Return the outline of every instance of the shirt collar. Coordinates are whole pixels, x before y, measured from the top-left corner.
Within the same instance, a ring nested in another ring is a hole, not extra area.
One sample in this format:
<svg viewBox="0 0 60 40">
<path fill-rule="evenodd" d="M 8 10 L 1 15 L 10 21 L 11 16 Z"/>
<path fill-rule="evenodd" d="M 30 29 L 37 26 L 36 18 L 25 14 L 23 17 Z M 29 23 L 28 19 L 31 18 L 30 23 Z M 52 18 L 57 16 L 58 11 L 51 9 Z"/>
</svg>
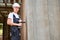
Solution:
<svg viewBox="0 0 60 40">
<path fill-rule="evenodd" d="M 13 12 L 14 15 L 19 15 L 17 13 Z"/>
</svg>

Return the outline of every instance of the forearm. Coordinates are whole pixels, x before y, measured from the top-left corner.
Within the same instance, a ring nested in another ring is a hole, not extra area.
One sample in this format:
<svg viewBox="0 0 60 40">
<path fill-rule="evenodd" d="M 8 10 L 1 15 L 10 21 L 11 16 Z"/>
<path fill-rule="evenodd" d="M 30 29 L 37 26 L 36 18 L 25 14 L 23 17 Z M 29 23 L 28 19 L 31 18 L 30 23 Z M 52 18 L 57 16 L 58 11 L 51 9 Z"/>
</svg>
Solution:
<svg viewBox="0 0 60 40">
<path fill-rule="evenodd" d="M 11 26 L 18 26 L 18 24 L 16 23 L 10 23 Z"/>
<path fill-rule="evenodd" d="M 22 26 L 22 23 L 10 23 L 7 25 L 14 26 Z"/>
<path fill-rule="evenodd" d="M 22 26 L 22 23 L 14 23 L 10 20 L 7 20 L 7 24 L 11 26 Z"/>
<path fill-rule="evenodd" d="M 19 24 L 15 23 L 9 22 L 7 24 L 11 26 L 17 26 Z"/>
</svg>

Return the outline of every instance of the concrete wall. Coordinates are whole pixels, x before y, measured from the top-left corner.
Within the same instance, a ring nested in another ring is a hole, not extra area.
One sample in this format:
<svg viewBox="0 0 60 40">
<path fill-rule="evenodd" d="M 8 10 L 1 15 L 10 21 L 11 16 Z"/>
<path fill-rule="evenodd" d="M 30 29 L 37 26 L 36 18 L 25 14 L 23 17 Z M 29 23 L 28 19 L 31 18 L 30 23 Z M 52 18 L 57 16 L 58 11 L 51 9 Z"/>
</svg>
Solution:
<svg viewBox="0 0 60 40">
<path fill-rule="evenodd" d="M 24 13 L 26 14 L 27 20 L 27 28 L 28 40 L 60 40 L 60 7 L 59 3 L 60 1 L 58 0 L 25 0 L 24 3 Z"/>
<path fill-rule="evenodd" d="M 59 3 L 60 1 L 58 0 L 48 0 L 48 9 L 49 21 L 49 28 L 50 32 L 49 30 L 50 34 L 50 40 L 60 40 L 60 9 L 59 5 L 60 7 Z"/>
</svg>

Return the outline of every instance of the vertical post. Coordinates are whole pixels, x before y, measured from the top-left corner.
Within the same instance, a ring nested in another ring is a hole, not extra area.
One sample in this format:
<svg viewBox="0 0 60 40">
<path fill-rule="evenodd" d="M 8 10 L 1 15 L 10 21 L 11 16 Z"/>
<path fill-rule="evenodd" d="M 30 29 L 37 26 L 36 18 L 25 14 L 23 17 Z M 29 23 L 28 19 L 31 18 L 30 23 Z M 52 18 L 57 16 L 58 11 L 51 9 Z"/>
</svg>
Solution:
<svg viewBox="0 0 60 40">
<path fill-rule="evenodd" d="M 27 37 L 26 33 L 27 31 L 26 30 L 27 26 L 26 28 L 26 23 L 23 23 L 21 32 L 22 36 L 21 34 L 21 40 L 27 40 L 26 37 Z M 21 11 L 20 9 L 21 13 L 21 16 L 22 20 L 26 20 L 26 14 L 24 12 L 24 1 L 26 0 L 21 0 L 21 4 L 22 2 L 21 7 Z"/>
<path fill-rule="evenodd" d="M 14 0 L 10 0 L 10 3 L 14 3 Z"/>
</svg>

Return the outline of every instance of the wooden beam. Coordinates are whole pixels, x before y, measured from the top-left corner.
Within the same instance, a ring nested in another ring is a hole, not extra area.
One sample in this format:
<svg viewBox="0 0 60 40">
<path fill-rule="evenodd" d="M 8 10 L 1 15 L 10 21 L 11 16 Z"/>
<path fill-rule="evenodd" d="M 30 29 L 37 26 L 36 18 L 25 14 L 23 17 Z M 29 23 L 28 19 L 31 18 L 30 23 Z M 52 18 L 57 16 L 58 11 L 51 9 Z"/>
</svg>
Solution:
<svg viewBox="0 0 60 40">
<path fill-rule="evenodd" d="M 3 0 L 3 3 L 5 3 L 5 0 Z"/>
<path fill-rule="evenodd" d="M 11 2 L 13 5 L 14 1 L 15 0 L 10 0 L 10 4 Z"/>
<path fill-rule="evenodd" d="M 5 6 L 7 9 L 7 0 L 5 0 Z"/>
<path fill-rule="evenodd" d="M 27 26 L 26 25 L 28 24 L 24 23 L 23 23 L 21 31 L 22 37 L 21 35 L 21 40 L 27 40 Z M 21 10 L 20 8 L 21 12 L 21 16 L 22 20 L 26 20 L 26 16 L 24 10 L 25 12 L 24 8 L 26 8 L 24 6 L 25 0 L 21 0 L 22 5 L 21 6 Z"/>
</svg>

